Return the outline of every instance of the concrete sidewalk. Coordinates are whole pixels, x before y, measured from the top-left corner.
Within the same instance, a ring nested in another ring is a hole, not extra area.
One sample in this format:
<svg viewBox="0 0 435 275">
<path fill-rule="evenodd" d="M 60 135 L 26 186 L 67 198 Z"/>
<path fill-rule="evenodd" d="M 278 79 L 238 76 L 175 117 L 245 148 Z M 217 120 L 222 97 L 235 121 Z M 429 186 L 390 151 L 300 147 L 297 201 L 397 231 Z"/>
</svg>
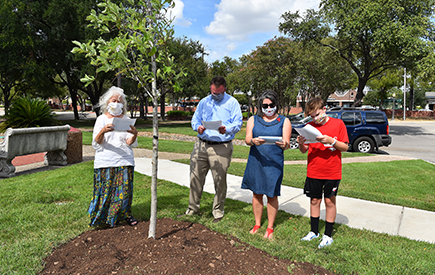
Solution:
<svg viewBox="0 0 435 275">
<path fill-rule="evenodd" d="M 385 204 L 340 196 L 337 200 L 337 213 L 336 222 L 353 228 L 370 230 L 376 232 L 405 237 L 411 239 L 435 243 L 435 234 L 432 232 L 435 227 L 435 212 L 427 211 L 399 206 Z M 285 186 L 282 185 L 279 209 L 292 214 L 309 217 L 309 200 L 303 193 L 302 189 Z M 179 163 L 163 159 L 159 159 L 158 178 L 179 184 L 183 186 L 189 187 L 189 165 Z M 252 191 L 241 189 L 241 185 L 242 177 L 232 175 L 228 175 L 228 186 L 227 197 L 235 200 L 239 200 L 248 203 L 252 203 Z M 152 164 L 150 158 L 135 158 L 136 164 L 135 171 L 150 176 L 152 175 Z M 204 190 L 206 192 L 214 194 L 213 182 L 211 177 L 211 173 L 208 173 Z M 321 214 L 320 219 L 325 220 L 325 209 L 322 203 Z"/>
</svg>

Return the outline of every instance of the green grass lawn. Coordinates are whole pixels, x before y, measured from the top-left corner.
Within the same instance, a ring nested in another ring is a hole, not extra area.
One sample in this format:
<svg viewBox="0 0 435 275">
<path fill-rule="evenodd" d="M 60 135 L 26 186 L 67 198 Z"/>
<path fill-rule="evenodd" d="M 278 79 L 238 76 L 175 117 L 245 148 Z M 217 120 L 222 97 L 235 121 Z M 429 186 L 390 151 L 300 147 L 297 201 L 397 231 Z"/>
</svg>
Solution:
<svg viewBox="0 0 435 275">
<path fill-rule="evenodd" d="M 414 241 L 401 237 L 350 228 L 336 223 L 334 231 L 334 245 L 318 251 L 316 244 L 299 241 L 309 227 L 309 219 L 279 211 L 273 241 L 265 241 L 262 236 L 267 220 L 263 217 L 263 225 L 260 234 L 252 235 L 248 233 L 254 223 L 251 204 L 228 199 L 226 203 L 226 215 L 221 223 L 213 224 L 211 210 L 213 195 L 204 193 L 201 206 L 204 211 L 204 215 L 184 218 L 193 222 L 201 223 L 215 231 L 235 237 L 280 258 L 313 263 L 340 274 L 435 274 L 435 245 L 423 242 Z M 0 274 L 35 274 L 43 268 L 43 259 L 50 254 L 53 249 L 77 236 L 88 229 L 87 209 L 92 196 L 93 162 L 86 162 L 72 166 L 1 180 L 2 189 L 0 215 Z M 158 180 L 158 218 L 167 217 L 175 219 L 188 206 L 189 189 L 170 182 Z M 403 170 L 409 165 L 411 170 L 424 163 L 416 161 L 406 161 L 399 170 L 383 170 L 383 178 L 396 178 L 398 190 L 403 186 L 407 186 L 407 196 L 420 200 L 419 185 L 433 182 L 433 173 L 421 174 L 428 167 L 423 167 L 413 175 L 420 174 L 417 181 L 410 181 L 409 170 Z M 142 221 L 149 219 L 151 178 L 135 172 L 134 200 L 132 210 L 135 217 Z M 400 194 L 396 187 L 387 185 L 377 190 L 378 196 L 388 197 Z M 366 172 L 355 165 L 346 165 L 347 174 Z M 286 170 L 285 178 L 295 171 L 290 165 Z M 425 189 L 433 195 L 433 184 Z M 234 169 L 243 170 L 243 163 L 238 168 L 233 163 Z M 321 221 L 320 228 L 324 227 L 325 222 Z M 359 174 L 359 179 L 367 176 Z M 344 185 L 340 192 L 345 192 Z M 343 179 L 343 185 L 348 180 Z M 361 189 L 362 185 L 354 188 Z M 368 168 L 367 164 L 360 164 Z M 299 176 L 294 177 L 295 182 Z"/>
<path fill-rule="evenodd" d="M 188 154 L 190 155 L 193 149 L 194 142 L 181 141 L 173 140 L 169 140 L 159 139 L 159 151 L 167 152 Z M 234 145 L 234 149 L 232 157 L 235 158 L 247 159 L 249 152 L 250 146 Z M 289 161 L 294 160 L 307 160 L 307 154 L 301 154 L 299 150 L 286 150 L 284 155 L 285 159 Z M 144 137 L 138 136 L 138 147 L 151 150 L 153 149 L 152 138 L 148 137 Z M 92 145 L 92 132 L 82 132 L 83 144 L 86 145 Z M 368 154 L 351 152 L 347 152 L 342 154 L 344 158 L 348 157 L 367 156 L 370 154 Z"/>
<path fill-rule="evenodd" d="M 192 136 L 196 136 L 197 132 L 193 131 L 191 125 L 190 121 L 182 122 L 176 122 L 168 121 L 166 122 L 159 122 L 159 132 L 170 133 L 174 133 Z M 83 120 L 81 121 L 69 120 L 67 121 L 61 121 L 65 124 L 68 124 L 74 127 L 92 130 L 95 120 Z M 136 124 L 137 131 L 152 132 L 153 130 L 152 120 L 147 120 L 137 119 Z M 246 121 L 245 121 L 241 130 L 236 134 L 235 139 L 244 139 L 246 134 Z"/>
<path fill-rule="evenodd" d="M 339 196 L 344 196 L 408 207 L 431 211 L 435 211 L 435 166 L 422 160 L 409 160 L 405 161 L 380 162 L 366 163 L 355 163 L 343 164 L 343 175 L 339 190 Z M 284 169 L 283 185 L 299 188 L 303 188 L 306 176 L 306 165 L 286 165 Z M 232 162 L 228 172 L 234 175 L 243 176 L 246 164 Z"/>
</svg>

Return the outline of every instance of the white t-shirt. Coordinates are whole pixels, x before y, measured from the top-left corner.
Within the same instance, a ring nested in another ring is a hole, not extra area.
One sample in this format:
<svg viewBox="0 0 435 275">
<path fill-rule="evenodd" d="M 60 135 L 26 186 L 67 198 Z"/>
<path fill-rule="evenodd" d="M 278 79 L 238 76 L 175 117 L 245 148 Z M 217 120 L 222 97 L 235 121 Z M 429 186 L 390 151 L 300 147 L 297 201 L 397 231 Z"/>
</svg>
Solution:
<svg viewBox="0 0 435 275">
<path fill-rule="evenodd" d="M 103 141 L 100 145 L 95 140 L 95 138 L 104 126 L 111 123 L 113 119 L 109 119 L 104 113 L 97 118 L 94 127 L 92 145 L 96 152 L 95 151 L 94 169 L 111 167 L 130 166 L 135 166 L 132 147 L 137 147 L 137 139 L 131 146 L 127 145 L 126 140 L 133 135 L 125 131 L 113 131 L 105 133 Z M 123 119 L 131 119 L 124 115 Z"/>
</svg>

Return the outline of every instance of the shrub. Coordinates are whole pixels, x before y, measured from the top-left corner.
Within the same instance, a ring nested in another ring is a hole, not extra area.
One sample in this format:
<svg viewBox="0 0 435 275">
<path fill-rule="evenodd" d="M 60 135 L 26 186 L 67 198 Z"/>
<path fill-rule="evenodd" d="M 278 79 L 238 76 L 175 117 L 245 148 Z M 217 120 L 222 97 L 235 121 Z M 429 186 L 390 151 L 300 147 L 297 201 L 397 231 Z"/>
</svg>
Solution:
<svg viewBox="0 0 435 275">
<path fill-rule="evenodd" d="M 24 98 L 19 98 L 13 103 L 9 109 L 7 114 L 2 117 L 7 120 L 0 124 L 0 132 L 5 132 L 9 128 L 20 128 L 37 127 L 59 125 L 58 121 L 54 117 L 54 115 L 51 110 L 49 106 L 45 101 L 36 99 Z"/>
<path fill-rule="evenodd" d="M 178 110 L 167 111 L 167 116 L 172 117 L 188 116 L 190 113 L 186 111 Z"/>
<path fill-rule="evenodd" d="M 190 112 L 179 110 L 172 110 L 167 112 L 167 117 L 172 120 L 183 120 L 187 118 L 190 114 Z"/>
</svg>

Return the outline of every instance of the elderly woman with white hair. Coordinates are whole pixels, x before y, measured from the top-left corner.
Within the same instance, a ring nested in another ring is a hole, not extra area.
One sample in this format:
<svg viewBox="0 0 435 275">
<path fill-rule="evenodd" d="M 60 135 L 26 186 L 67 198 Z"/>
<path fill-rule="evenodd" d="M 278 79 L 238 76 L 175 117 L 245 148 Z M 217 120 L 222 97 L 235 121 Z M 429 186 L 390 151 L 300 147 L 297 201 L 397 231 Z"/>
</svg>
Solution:
<svg viewBox="0 0 435 275">
<path fill-rule="evenodd" d="M 129 225 L 134 226 L 139 222 L 131 216 L 131 208 L 133 196 L 134 157 L 132 147 L 137 145 L 137 136 L 138 132 L 134 126 L 130 126 L 131 129 L 126 131 L 114 131 L 113 118 L 131 119 L 126 115 L 127 111 L 126 105 L 126 99 L 123 89 L 112 86 L 100 99 L 99 105 L 102 114 L 97 118 L 94 127 L 92 145 L 95 150 L 94 171 L 94 186 L 93 197 L 88 210 L 91 219 L 90 226 L 103 225 L 107 224 L 113 227 L 120 221 L 125 220 Z"/>
</svg>

